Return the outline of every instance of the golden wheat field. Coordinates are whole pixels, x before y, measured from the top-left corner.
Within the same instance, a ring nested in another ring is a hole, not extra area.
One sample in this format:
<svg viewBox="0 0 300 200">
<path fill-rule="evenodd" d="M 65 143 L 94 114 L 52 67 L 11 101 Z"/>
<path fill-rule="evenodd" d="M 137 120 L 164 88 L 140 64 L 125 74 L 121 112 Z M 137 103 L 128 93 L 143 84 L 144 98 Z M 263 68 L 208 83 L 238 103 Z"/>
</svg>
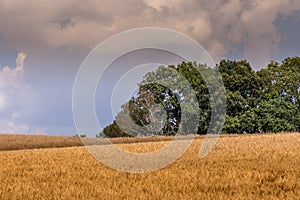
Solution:
<svg viewBox="0 0 300 200">
<path fill-rule="evenodd" d="M 163 169 L 149 173 L 141 174 L 134 174 L 117 171 L 109 168 L 100 163 L 91 156 L 83 146 L 74 147 L 31 149 L 0 151 L 0 199 L 300 199 L 300 134 L 291 133 L 289 134 L 245 135 L 224 136 L 219 139 L 217 144 L 211 153 L 203 159 L 198 159 L 198 151 L 203 141 L 201 137 L 197 138 L 187 152 L 174 163 Z M 120 147 L 129 151 L 142 152 L 154 150 L 165 145 L 169 141 L 151 141 L 135 143 L 118 143 Z"/>
</svg>

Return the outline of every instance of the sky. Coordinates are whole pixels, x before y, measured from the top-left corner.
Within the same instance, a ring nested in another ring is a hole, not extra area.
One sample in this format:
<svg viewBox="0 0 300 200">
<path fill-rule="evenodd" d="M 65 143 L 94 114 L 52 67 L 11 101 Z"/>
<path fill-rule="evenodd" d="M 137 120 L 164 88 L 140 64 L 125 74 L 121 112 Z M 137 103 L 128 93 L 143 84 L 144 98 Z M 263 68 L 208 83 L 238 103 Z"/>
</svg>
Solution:
<svg viewBox="0 0 300 200">
<path fill-rule="evenodd" d="M 35 1 L 31 0 L 12 1 L 8 0 L 0 0 L 0 133 L 46 134 L 53 135 L 75 135 L 77 132 L 74 124 L 72 110 L 72 92 L 76 74 L 81 64 L 92 49 L 106 39 L 113 35 L 133 28 L 152 27 L 159 27 L 172 29 L 183 33 L 192 38 L 204 47 L 216 63 L 222 59 L 247 59 L 255 70 L 263 69 L 271 60 L 280 61 L 288 56 L 300 56 L 300 5 L 300 0 L 213 0 L 209 1 L 199 0 L 89 0 L 82 1 L 74 0 Z M 125 57 L 122 61 L 112 63 L 111 72 L 108 71 L 101 90 L 96 95 L 97 103 L 96 107 L 99 118 L 99 123 L 104 126 L 113 120 L 113 114 L 108 110 L 109 102 L 101 102 L 115 94 L 111 83 L 124 82 L 126 75 L 118 81 L 121 76 L 120 71 L 126 65 L 131 66 L 140 62 L 127 62 Z M 166 54 L 159 54 L 148 51 L 133 55 L 128 60 L 150 57 L 159 60 L 164 57 L 171 63 L 179 60 Z M 135 76 L 137 82 L 141 77 Z"/>
</svg>

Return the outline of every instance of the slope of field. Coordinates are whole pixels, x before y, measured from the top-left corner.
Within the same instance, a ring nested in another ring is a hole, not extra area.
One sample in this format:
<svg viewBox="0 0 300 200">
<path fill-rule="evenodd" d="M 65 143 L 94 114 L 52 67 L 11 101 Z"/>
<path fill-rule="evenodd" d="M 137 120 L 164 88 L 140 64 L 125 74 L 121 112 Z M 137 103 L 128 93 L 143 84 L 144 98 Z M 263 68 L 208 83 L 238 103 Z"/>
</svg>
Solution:
<svg viewBox="0 0 300 200">
<path fill-rule="evenodd" d="M 193 145 L 181 158 L 171 165 L 161 170 L 144 174 L 133 174 L 116 171 L 105 166 L 93 158 L 84 147 L 77 147 L 7 151 L 0 151 L 0 199 L 299 199 L 300 195 L 300 134 L 295 133 L 291 134 L 245 135 L 234 137 L 221 137 L 210 155 L 203 159 L 197 157 L 199 148 L 203 140 L 200 138 L 194 141 Z M 143 143 L 117 144 L 122 148 L 136 152 L 150 151 L 165 145 L 168 141 L 155 141 Z"/>
<path fill-rule="evenodd" d="M 39 135 L 5 134 L 0 134 L 0 150 L 14 150 L 29 149 L 52 148 L 64 147 L 83 146 L 81 139 L 85 140 L 85 145 L 106 144 L 104 140 L 100 138 L 96 139 L 97 138 L 85 138 L 66 136 L 57 136 Z M 110 138 L 110 141 L 115 144 L 141 143 L 146 142 L 165 141 L 169 141 L 174 137 L 170 136 L 157 136 L 153 137 L 139 137 L 135 138 L 131 137 L 114 138 Z M 203 138 L 204 136 L 197 135 L 196 138 Z M 183 136 L 182 139 L 186 139 L 190 136 Z"/>
<path fill-rule="evenodd" d="M 101 138 L 81 138 L 77 136 L 59 136 L 37 135 L 33 135 L 11 134 L 0 134 L 0 150 L 14 150 L 29 149 L 52 148 L 64 147 L 83 146 L 81 139 L 85 141 L 84 144 L 87 145 L 107 144 L 108 143 Z M 173 136 L 156 136 L 154 137 L 130 137 L 110 138 L 110 141 L 115 144 L 120 144 L 139 143 L 161 141 L 169 141 L 173 139 Z M 194 136 L 182 136 L 181 139 L 187 139 L 191 137 L 199 138 L 203 138 L 203 135 L 198 135 Z M 227 136 L 224 135 L 220 137 Z"/>
</svg>

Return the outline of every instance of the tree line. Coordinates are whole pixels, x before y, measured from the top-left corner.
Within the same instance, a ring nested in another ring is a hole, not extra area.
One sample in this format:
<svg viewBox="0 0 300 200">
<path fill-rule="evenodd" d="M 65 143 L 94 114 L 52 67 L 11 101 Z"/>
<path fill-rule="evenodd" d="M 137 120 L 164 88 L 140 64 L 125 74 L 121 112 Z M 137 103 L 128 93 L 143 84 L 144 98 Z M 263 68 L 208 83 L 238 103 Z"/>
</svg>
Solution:
<svg viewBox="0 0 300 200">
<path fill-rule="evenodd" d="M 99 136 L 115 137 L 145 135 L 173 135 L 179 131 L 181 125 L 184 124 L 188 127 L 194 127 L 192 118 L 197 116 L 196 130 L 183 130 L 183 134 L 193 133 L 202 134 L 206 134 L 211 120 L 211 109 L 212 103 L 208 86 L 202 76 L 208 74 L 213 73 L 217 70 L 221 75 L 226 92 L 226 113 L 222 129 L 222 133 L 252 133 L 285 132 L 296 132 L 300 130 L 300 57 L 285 58 L 281 63 L 273 61 L 270 62 L 267 67 L 255 72 L 246 60 L 239 61 L 221 60 L 214 69 L 208 67 L 204 64 L 200 64 L 193 62 L 183 62 L 177 65 L 161 66 L 155 71 L 147 73 L 139 85 L 139 93 L 122 106 L 122 111 L 118 113 L 114 122 L 103 129 Z M 155 84 L 153 80 L 159 83 L 163 81 L 178 83 L 178 75 L 187 81 L 192 90 L 187 92 L 186 84 L 181 84 L 173 91 L 162 84 Z M 183 105 L 181 105 L 182 99 L 192 102 L 193 94 L 197 103 L 197 109 L 189 107 L 184 109 L 188 114 L 183 115 Z M 199 69 L 204 73 L 200 74 Z"/>
</svg>

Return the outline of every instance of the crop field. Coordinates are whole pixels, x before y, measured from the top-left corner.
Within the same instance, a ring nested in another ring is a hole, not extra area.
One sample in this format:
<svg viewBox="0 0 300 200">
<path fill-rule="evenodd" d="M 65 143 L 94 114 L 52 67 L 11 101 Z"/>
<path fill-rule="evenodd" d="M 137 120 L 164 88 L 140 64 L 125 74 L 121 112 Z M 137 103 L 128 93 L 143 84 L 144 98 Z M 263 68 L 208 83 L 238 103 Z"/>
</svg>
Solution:
<svg viewBox="0 0 300 200">
<path fill-rule="evenodd" d="M 78 143 L 78 137 L 71 147 L 51 148 L 40 148 L 44 147 L 56 147 L 69 142 L 72 138 L 66 138 L 61 144 L 58 137 L 54 141 L 41 136 L 36 141 L 40 140 L 45 141 L 36 146 L 34 140 L 30 140 L 30 145 L 24 146 L 24 137 L 21 141 L 13 135 L 11 139 L 6 135 L 0 143 L 2 145 L 0 153 L 0 199 L 300 199 L 300 134 L 296 133 L 282 134 L 250 135 L 236 135 L 222 136 L 213 150 L 206 158 L 199 159 L 197 154 L 204 138 L 198 137 L 184 155 L 174 163 L 163 169 L 149 173 L 136 174 L 121 172 L 107 167 L 99 162 L 90 155 L 85 148 Z M 125 150 L 135 152 L 146 152 L 158 149 L 169 142 L 158 139 L 151 141 L 127 142 L 131 139 L 123 139 L 117 145 Z M 14 151 L 11 145 L 8 149 L 9 143 L 4 143 L 4 138 L 12 144 L 19 144 L 23 146 Z M 14 137 L 18 142 L 12 142 Z M 48 139 L 52 146 L 47 143 Z"/>
</svg>

